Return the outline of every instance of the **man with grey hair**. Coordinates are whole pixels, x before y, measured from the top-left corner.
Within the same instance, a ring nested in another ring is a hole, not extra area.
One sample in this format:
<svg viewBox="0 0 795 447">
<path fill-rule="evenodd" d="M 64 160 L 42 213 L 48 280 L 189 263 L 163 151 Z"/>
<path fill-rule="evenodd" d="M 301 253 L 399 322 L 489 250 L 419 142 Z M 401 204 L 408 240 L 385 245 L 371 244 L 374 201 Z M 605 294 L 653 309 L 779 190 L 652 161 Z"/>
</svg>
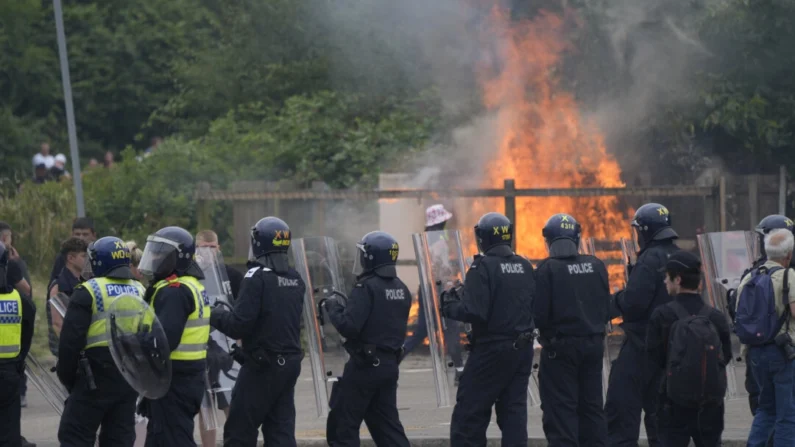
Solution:
<svg viewBox="0 0 795 447">
<path fill-rule="evenodd" d="M 773 445 L 795 445 L 795 347 L 792 342 L 795 337 L 795 324 L 790 324 L 790 319 L 795 316 L 795 273 L 789 266 L 792 259 L 795 240 L 792 232 L 787 229 L 776 229 L 769 232 L 764 239 L 764 247 L 768 259 L 760 268 L 760 273 L 755 272 L 745 277 L 738 288 L 738 324 L 740 324 L 742 301 L 746 299 L 760 299 L 753 292 L 743 297 L 743 289 L 759 274 L 769 274 L 773 292 L 776 314 L 782 317 L 773 343 L 759 343 L 751 346 L 748 355 L 748 364 L 753 370 L 753 374 L 760 388 L 759 405 L 752 426 L 747 445 L 750 447 L 765 446 L 774 430 Z M 763 303 L 756 303 L 761 307 Z"/>
</svg>

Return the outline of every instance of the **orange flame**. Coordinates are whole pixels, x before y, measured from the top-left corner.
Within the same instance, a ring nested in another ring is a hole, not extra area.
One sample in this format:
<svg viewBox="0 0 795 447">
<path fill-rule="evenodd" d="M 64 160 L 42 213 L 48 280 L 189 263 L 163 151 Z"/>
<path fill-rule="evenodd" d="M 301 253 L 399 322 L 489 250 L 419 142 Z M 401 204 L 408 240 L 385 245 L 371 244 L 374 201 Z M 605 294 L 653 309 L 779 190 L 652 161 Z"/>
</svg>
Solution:
<svg viewBox="0 0 795 447">
<path fill-rule="evenodd" d="M 478 75 L 483 94 L 483 104 L 495 116 L 498 139 L 487 166 L 483 187 L 501 188 L 506 177 L 515 179 L 517 188 L 623 187 L 620 168 L 614 157 L 607 152 L 603 136 L 593 123 L 583 118 L 573 95 L 559 88 L 555 69 L 568 45 L 563 37 L 564 18 L 544 11 L 532 20 L 512 22 L 505 10 L 495 5 L 491 12 L 487 29 L 490 37 L 498 36 L 499 43 L 489 62 L 479 67 Z M 540 231 L 550 216 L 563 212 L 573 215 L 582 225 L 585 237 L 617 241 L 620 237 L 629 237 L 628 212 L 615 197 L 590 197 L 584 198 L 564 197 L 534 198 L 516 199 L 516 250 L 532 259 L 542 259 L 548 254 Z M 501 199 L 478 200 L 468 211 L 480 214 L 504 208 Z M 620 267 L 614 270 L 617 279 L 624 272 Z"/>
</svg>

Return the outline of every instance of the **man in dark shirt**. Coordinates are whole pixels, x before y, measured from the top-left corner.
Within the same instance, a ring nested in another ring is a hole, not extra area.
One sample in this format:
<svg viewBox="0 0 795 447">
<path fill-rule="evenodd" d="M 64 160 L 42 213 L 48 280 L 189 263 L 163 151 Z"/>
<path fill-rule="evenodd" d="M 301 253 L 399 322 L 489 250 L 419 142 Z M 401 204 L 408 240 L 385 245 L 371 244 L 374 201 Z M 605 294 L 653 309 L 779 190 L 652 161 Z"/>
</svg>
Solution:
<svg viewBox="0 0 795 447">
<path fill-rule="evenodd" d="M 48 334 L 50 350 L 54 356 L 58 357 L 58 344 L 63 318 L 58 311 L 54 312 L 49 300 L 58 296 L 62 309 L 66 309 L 69 304 L 68 299 L 62 299 L 71 297 L 74 290 L 82 281 L 81 276 L 86 263 L 88 244 L 80 238 L 72 237 L 63 242 L 60 253 L 66 261 L 65 267 L 55 280 L 51 281 L 47 297 L 46 311 L 48 322 Z"/>
<path fill-rule="evenodd" d="M 724 425 L 724 406 L 722 402 L 717 405 L 706 404 L 697 409 L 681 406 L 668 399 L 666 393 L 665 371 L 668 358 L 668 345 L 671 327 L 679 318 L 674 306 L 678 304 L 685 308 L 690 315 L 698 315 L 706 305 L 697 290 L 701 281 L 701 263 L 697 256 L 684 251 L 680 251 L 671 255 L 665 265 L 665 285 L 670 296 L 674 297 L 674 302 L 656 308 L 650 320 L 647 335 L 647 349 L 656 369 L 656 373 L 662 380 L 658 414 L 658 432 L 661 443 L 666 446 L 688 446 L 691 438 L 697 441 L 697 445 L 717 447 L 721 445 L 721 437 Z M 729 324 L 722 312 L 716 309 L 711 309 L 708 318 L 717 331 L 721 342 L 724 366 L 732 358 L 732 353 Z M 721 373 L 725 375 L 725 367 Z"/>
<path fill-rule="evenodd" d="M 83 239 L 88 244 L 96 240 L 96 233 L 94 227 L 93 220 L 87 217 L 83 217 L 81 218 L 76 218 L 73 223 L 71 236 Z M 65 258 L 63 254 L 59 253 L 54 262 L 54 265 L 50 275 L 50 282 L 58 278 L 65 265 Z"/>
</svg>

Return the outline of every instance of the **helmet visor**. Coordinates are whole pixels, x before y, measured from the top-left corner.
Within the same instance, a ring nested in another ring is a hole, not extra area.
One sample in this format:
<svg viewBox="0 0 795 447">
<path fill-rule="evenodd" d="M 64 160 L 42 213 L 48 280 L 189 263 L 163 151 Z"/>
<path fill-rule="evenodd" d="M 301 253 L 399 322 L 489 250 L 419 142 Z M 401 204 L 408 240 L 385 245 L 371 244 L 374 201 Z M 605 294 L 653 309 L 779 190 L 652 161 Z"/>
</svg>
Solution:
<svg viewBox="0 0 795 447">
<path fill-rule="evenodd" d="M 356 249 L 356 254 L 354 262 L 353 273 L 354 275 L 359 276 L 365 272 L 365 269 L 363 263 L 363 259 L 366 255 L 366 251 L 363 244 L 357 242 L 356 246 L 357 250 Z"/>
<path fill-rule="evenodd" d="M 178 249 L 177 243 L 167 239 L 157 236 L 149 236 L 142 255 L 138 268 L 142 275 L 150 281 L 155 278 L 163 278 L 172 272 L 176 267 L 176 253 Z"/>
<path fill-rule="evenodd" d="M 633 241 L 635 245 L 635 247 L 642 247 L 643 238 L 642 237 L 640 233 L 640 229 L 638 227 L 634 226 L 633 225 L 632 230 Z"/>
<path fill-rule="evenodd" d="M 252 262 L 256 262 L 257 260 L 254 255 L 253 250 L 253 246 L 251 243 L 249 246 L 248 259 L 248 261 Z"/>
</svg>

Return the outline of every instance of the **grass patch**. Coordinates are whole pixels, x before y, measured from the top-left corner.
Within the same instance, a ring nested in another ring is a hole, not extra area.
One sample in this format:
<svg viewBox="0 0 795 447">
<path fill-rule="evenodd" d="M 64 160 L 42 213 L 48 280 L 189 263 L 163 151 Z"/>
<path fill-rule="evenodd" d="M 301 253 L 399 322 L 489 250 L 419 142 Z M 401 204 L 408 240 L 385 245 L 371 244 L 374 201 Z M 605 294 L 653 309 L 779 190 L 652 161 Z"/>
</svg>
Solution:
<svg viewBox="0 0 795 447">
<path fill-rule="evenodd" d="M 55 365 L 55 358 L 51 353 L 49 349 L 48 336 L 48 325 L 46 311 L 46 298 L 48 281 L 49 275 L 35 275 L 31 276 L 33 295 L 33 299 L 37 309 L 35 323 L 34 335 L 30 352 L 33 355 L 44 365 Z"/>
</svg>

